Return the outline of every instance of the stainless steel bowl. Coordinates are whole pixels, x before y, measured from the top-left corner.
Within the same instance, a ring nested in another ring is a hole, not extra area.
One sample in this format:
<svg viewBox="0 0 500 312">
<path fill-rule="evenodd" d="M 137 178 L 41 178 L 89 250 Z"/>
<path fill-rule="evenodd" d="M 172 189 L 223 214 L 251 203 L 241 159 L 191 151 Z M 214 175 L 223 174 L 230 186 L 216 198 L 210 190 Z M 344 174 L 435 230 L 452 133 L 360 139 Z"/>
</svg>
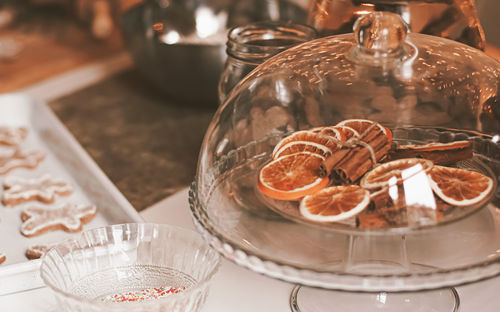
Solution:
<svg viewBox="0 0 500 312">
<path fill-rule="evenodd" d="M 285 1 L 253 0 L 214 1 L 170 0 L 150 0 L 139 4 L 124 12 L 121 19 L 125 44 L 130 52 L 137 68 L 152 84 L 175 100 L 192 104 L 216 106 L 218 102 L 217 87 L 226 57 L 225 48 L 227 30 L 234 25 L 240 25 L 259 20 L 289 20 L 304 23 L 307 15 L 306 9 L 292 2 Z"/>
</svg>

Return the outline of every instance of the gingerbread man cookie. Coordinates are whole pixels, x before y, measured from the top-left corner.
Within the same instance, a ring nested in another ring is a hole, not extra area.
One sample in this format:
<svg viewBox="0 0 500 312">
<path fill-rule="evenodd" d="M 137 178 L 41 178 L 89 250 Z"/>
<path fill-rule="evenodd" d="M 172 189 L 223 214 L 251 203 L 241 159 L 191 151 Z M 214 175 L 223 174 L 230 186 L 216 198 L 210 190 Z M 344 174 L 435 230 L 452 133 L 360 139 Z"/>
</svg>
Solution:
<svg viewBox="0 0 500 312">
<path fill-rule="evenodd" d="M 45 158 L 45 153 L 37 150 L 26 152 L 20 150 L 16 150 L 13 154 L 9 155 L 0 156 L 0 174 L 4 174 L 8 172 L 13 169 L 22 167 L 32 169 L 36 168 L 41 161 Z"/>
<path fill-rule="evenodd" d="M 25 253 L 26 257 L 31 260 L 38 259 L 45 255 L 50 249 L 56 245 L 57 244 L 48 244 L 46 245 L 35 245 L 28 247 Z"/>
<path fill-rule="evenodd" d="M 0 264 L 1 264 L 6 260 L 6 256 L 2 253 L 0 251 Z"/>
<path fill-rule="evenodd" d="M 10 176 L 5 179 L 3 186 L 5 190 L 3 194 L 2 201 L 3 205 L 17 205 L 29 201 L 37 200 L 44 203 L 53 203 L 55 199 L 55 195 L 65 196 L 70 195 L 73 191 L 72 185 L 62 180 L 54 178 L 47 174 L 39 178 L 31 179 L 26 179 L 18 177 Z"/>
<path fill-rule="evenodd" d="M 77 205 L 70 203 L 66 203 L 55 207 L 40 206 L 36 205 L 26 207 L 21 214 L 21 218 L 23 222 L 21 226 L 21 232 L 24 236 L 29 237 L 35 236 L 49 231 L 62 230 L 69 232 L 76 232 L 82 230 L 82 225 L 90 221 L 95 215 L 97 211 L 96 207 L 94 205 L 84 204 Z"/>
<path fill-rule="evenodd" d="M 27 128 L 23 127 L 0 126 L 0 145 L 13 146 L 17 146 L 23 142 L 26 137 L 28 132 Z"/>
</svg>

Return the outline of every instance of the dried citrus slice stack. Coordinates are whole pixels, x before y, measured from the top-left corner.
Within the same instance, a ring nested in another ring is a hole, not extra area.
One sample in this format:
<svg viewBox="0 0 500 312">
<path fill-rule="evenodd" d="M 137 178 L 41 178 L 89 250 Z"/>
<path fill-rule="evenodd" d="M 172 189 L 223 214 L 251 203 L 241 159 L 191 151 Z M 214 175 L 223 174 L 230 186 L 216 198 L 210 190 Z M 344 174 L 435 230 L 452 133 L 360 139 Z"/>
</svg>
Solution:
<svg viewBox="0 0 500 312">
<path fill-rule="evenodd" d="M 357 131 L 350 127 L 346 126 L 326 126 L 322 127 L 316 127 L 309 130 L 310 131 L 318 133 L 323 133 L 328 135 L 332 135 L 337 133 L 340 132 L 340 136 L 338 137 L 342 138 L 342 141 L 347 140 L 352 137 L 354 136 L 359 137 L 360 135 Z"/>
<path fill-rule="evenodd" d="M 290 152 L 285 153 L 284 150 L 291 147 L 290 143 L 295 142 L 299 142 L 302 144 L 300 146 L 295 143 L 294 149 L 296 150 L 301 147 L 307 148 L 303 150 L 315 153 L 315 151 L 311 151 L 308 147 L 309 143 L 315 143 L 324 146 L 332 152 L 338 148 L 337 142 L 343 139 L 339 132 L 339 137 L 337 137 L 322 135 L 316 132 L 305 130 L 295 132 L 288 136 L 282 139 L 275 147 L 272 154 L 274 159 L 279 157 L 275 155 L 286 155 Z M 323 155 L 323 152 L 318 151 L 319 155 Z"/>
<path fill-rule="evenodd" d="M 444 201 L 449 204 L 457 206 L 467 206 L 476 204 L 482 201 L 490 195 L 493 189 L 493 180 L 490 178 L 478 172 L 455 168 L 440 166 L 434 166 L 428 174 L 431 186 L 434 192 Z"/>
<path fill-rule="evenodd" d="M 341 141 L 345 141 L 346 139 L 345 134 L 342 128 L 343 127 L 331 126 L 326 126 L 322 127 L 317 127 L 310 130 L 308 130 L 319 134 L 325 136 L 329 136 Z"/>
<path fill-rule="evenodd" d="M 334 222 L 349 218 L 363 211 L 368 205 L 370 201 L 370 196 L 368 191 L 357 185 L 349 185 L 345 186 L 336 186 L 325 188 L 311 195 L 305 196 L 300 203 L 300 212 L 304 218 L 314 221 L 321 222 Z"/>
<path fill-rule="evenodd" d="M 374 121 L 362 119 L 348 119 L 338 123 L 337 126 L 344 127 L 350 127 L 350 128 L 355 130 L 356 131 L 361 135 L 374 123 Z M 385 133 L 387 137 L 389 142 L 393 141 L 392 140 L 392 132 L 386 127 L 377 122 L 377 126 Z"/>
<path fill-rule="evenodd" d="M 359 137 L 360 135 L 360 133 L 354 129 L 348 126 L 335 126 L 341 128 L 347 140 L 353 137 Z"/>
<path fill-rule="evenodd" d="M 312 142 L 304 141 L 292 141 L 282 146 L 273 156 L 274 159 L 276 159 L 283 156 L 292 154 L 300 152 L 308 152 L 322 156 L 325 159 L 331 155 L 332 151 L 331 149 L 324 145 Z"/>
<path fill-rule="evenodd" d="M 418 158 L 407 158 L 405 159 L 395 160 L 378 166 L 369 172 L 361 179 L 360 184 L 363 187 L 367 189 L 373 189 L 383 187 L 389 184 L 389 180 L 394 181 L 393 183 L 398 184 L 403 181 L 403 171 L 407 170 L 413 167 L 420 171 L 427 172 L 433 167 L 432 161 Z"/>
<path fill-rule="evenodd" d="M 258 178 L 258 189 L 264 194 L 272 198 L 283 200 L 296 200 L 308 195 L 316 192 L 326 187 L 329 181 L 328 177 L 322 178 L 319 175 L 319 167 L 324 158 L 322 156 L 308 152 L 300 152 L 280 157 L 273 160 L 264 166 L 260 171 Z"/>
</svg>

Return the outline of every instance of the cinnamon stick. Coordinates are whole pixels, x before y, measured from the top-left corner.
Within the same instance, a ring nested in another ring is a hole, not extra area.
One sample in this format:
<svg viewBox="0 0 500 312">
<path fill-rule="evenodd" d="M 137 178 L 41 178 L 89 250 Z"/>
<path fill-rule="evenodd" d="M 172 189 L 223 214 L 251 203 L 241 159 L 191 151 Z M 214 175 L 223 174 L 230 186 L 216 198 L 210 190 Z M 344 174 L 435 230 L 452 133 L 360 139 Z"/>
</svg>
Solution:
<svg viewBox="0 0 500 312">
<path fill-rule="evenodd" d="M 458 161 L 468 159 L 473 157 L 473 151 L 471 141 L 455 141 L 448 143 L 432 143 L 424 145 L 405 145 L 397 146 L 389 151 L 388 155 L 388 159 L 391 160 L 406 158 L 422 158 L 432 160 L 435 164 L 442 165 L 447 165 L 455 163 Z"/>
<path fill-rule="evenodd" d="M 450 206 L 436 198 L 436 209 L 424 206 L 415 205 L 409 206 L 406 203 L 404 190 L 398 187 L 398 195 L 396 199 L 391 198 L 387 190 L 382 190 L 371 194 L 371 209 L 356 216 L 356 223 L 359 228 L 368 229 L 374 229 L 386 227 L 398 227 L 418 224 L 423 220 L 430 220 L 436 222 L 442 221 L 447 210 Z"/>
<path fill-rule="evenodd" d="M 401 227 L 411 225 L 418 225 L 421 219 L 429 219 L 436 223 L 443 221 L 443 214 L 441 211 L 432 209 L 418 207 L 414 207 L 411 209 L 419 209 L 418 214 L 417 212 L 418 219 L 414 220 L 409 220 L 408 211 L 407 209 L 402 209 L 395 211 L 383 211 L 366 214 L 360 214 L 356 216 L 356 226 L 363 229 L 376 229 L 390 227 Z"/>
<path fill-rule="evenodd" d="M 389 226 L 389 224 L 387 221 L 381 214 L 377 213 L 372 213 L 374 214 L 361 214 L 356 217 L 356 223 L 359 228 L 364 229 L 374 229 L 385 228 Z"/>
<path fill-rule="evenodd" d="M 336 151 L 321 164 L 320 169 L 320 175 L 324 177 L 333 175 L 332 179 L 338 178 L 343 183 L 352 183 L 356 181 L 372 168 L 374 164 L 385 156 L 390 149 L 390 145 L 386 134 L 374 123 L 376 126 L 368 128 L 360 138 L 352 138 L 343 144 L 341 149 Z"/>
<path fill-rule="evenodd" d="M 403 190 L 398 189 L 398 200 L 395 201 L 391 198 L 387 189 L 371 194 L 371 202 L 370 204 L 372 208 L 368 213 L 362 213 L 357 216 L 357 224 L 359 228 L 368 229 L 374 229 L 392 226 L 402 226 L 407 225 L 407 218 L 406 207 L 404 204 L 404 194 Z"/>
</svg>

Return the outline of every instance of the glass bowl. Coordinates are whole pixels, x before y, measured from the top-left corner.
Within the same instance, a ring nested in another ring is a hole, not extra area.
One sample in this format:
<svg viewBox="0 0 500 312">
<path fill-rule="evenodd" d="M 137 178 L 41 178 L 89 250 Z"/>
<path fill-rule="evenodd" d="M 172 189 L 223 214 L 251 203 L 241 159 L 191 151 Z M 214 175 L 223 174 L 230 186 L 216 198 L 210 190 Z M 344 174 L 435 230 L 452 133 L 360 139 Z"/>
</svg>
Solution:
<svg viewBox="0 0 500 312">
<path fill-rule="evenodd" d="M 41 268 L 41 276 L 46 285 L 54 291 L 59 307 L 66 311 L 198 311 L 204 303 L 208 293 L 210 282 L 218 269 L 220 260 L 218 253 L 210 248 L 196 232 L 172 226 L 153 224 L 123 224 L 94 229 L 82 233 L 78 239 L 65 241 L 49 251 L 42 261 Z"/>
</svg>

